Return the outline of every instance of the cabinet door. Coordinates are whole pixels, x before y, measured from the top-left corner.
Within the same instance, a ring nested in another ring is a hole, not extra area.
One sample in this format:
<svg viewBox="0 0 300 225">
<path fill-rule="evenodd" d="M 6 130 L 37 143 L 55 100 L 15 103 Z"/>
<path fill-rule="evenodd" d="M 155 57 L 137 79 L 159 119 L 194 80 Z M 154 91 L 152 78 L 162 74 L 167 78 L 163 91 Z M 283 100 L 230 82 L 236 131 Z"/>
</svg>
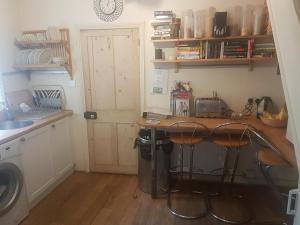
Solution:
<svg viewBox="0 0 300 225">
<path fill-rule="evenodd" d="M 45 191 L 55 181 L 54 174 L 52 155 L 50 147 L 50 143 L 49 139 L 50 131 L 49 127 L 45 127 L 34 131 L 20 139 L 20 149 L 21 151 L 25 177 L 27 189 L 27 193 L 30 204 Z"/>
<path fill-rule="evenodd" d="M 58 178 L 62 176 L 73 167 L 73 161 L 71 152 L 70 133 L 69 122 L 69 118 L 62 120 L 52 124 L 50 129 L 51 129 L 50 133 L 51 151 L 52 149 L 54 168 L 55 176 Z"/>
</svg>

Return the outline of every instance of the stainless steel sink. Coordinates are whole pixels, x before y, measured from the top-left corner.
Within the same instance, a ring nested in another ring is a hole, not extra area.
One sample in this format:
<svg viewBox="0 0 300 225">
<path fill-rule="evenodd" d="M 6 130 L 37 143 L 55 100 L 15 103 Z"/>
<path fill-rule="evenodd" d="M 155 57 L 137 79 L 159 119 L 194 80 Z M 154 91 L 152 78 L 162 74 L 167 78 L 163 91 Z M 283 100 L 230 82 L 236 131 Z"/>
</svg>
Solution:
<svg viewBox="0 0 300 225">
<path fill-rule="evenodd" d="M 31 125 L 35 122 L 31 120 L 16 120 L 14 121 L 6 121 L 0 122 L 0 130 L 7 130 L 23 128 Z"/>
</svg>

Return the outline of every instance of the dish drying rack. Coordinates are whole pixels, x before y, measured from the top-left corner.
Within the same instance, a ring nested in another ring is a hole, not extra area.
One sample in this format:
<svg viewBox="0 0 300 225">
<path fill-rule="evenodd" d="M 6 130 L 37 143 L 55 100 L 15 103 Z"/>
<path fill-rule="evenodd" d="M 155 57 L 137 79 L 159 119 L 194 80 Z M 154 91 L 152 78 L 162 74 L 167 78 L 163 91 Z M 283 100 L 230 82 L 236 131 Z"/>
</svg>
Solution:
<svg viewBox="0 0 300 225">
<path fill-rule="evenodd" d="M 71 50 L 70 45 L 70 40 L 69 29 L 64 28 L 59 30 L 60 34 L 60 38 L 54 40 L 49 38 L 49 30 L 44 30 L 24 31 L 21 35 L 32 35 L 37 38 L 22 40 L 16 40 L 15 45 L 20 49 L 26 49 L 47 48 L 51 48 L 53 52 L 53 57 L 62 58 L 66 58 L 66 63 L 62 64 L 54 63 L 56 64 L 32 64 L 18 65 L 14 65 L 14 68 L 19 71 L 29 71 L 27 72 L 36 71 L 67 71 L 71 79 L 73 79 L 72 62 Z"/>
<path fill-rule="evenodd" d="M 34 110 L 36 111 L 53 110 L 63 110 L 65 109 L 66 101 L 64 90 L 62 86 L 54 85 L 55 86 L 49 85 L 45 86 L 33 86 L 32 94 L 33 96 L 33 102 L 35 106 Z"/>
</svg>

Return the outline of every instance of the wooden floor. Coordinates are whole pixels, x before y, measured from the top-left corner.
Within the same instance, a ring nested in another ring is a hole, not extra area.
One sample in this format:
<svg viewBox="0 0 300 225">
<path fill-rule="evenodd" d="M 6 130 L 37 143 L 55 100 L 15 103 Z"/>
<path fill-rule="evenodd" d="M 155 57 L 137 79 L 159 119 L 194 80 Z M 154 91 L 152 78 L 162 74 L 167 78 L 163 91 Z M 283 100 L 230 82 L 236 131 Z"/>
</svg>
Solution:
<svg viewBox="0 0 300 225">
<path fill-rule="evenodd" d="M 137 177 L 133 176 L 114 175 L 104 174 L 95 174 L 75 173 L 64 182 L 50 194 L 41 203 L 31 210 L 29 217 L 21 225 L 210 225 L 219 224 L 209 216 L 199 220 L 191 221 L 179 219 L 172 216 L 166 206 L 166 200 L 162 198 L 156 200 L 152 200 L 150 195 L 142 193 L 138 188 Z M 249 205 L 254 206 L 255 210 L 255 219 L 261 221 L 267 221 L 280 220 L 281 216 L 270 208 L 270 205 L 274 205 L 272 202 L 267 200 L 268 193 L 267 189 L 260 189 L 253 191 L 256 188 L 251 188 L 252 192 L 255 196 L 250 198 Z M 260 225 L 255 222 L 251 224 Z"/>
</svg>

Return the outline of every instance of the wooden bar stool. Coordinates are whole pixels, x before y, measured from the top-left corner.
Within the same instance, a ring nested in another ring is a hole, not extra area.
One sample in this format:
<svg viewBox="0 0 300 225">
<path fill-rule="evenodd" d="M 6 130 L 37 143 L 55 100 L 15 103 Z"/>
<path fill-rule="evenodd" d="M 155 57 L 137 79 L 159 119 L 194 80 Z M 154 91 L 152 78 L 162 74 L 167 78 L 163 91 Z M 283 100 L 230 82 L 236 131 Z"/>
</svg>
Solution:
<svg viewBox="0 0 300 225">
<path fill-rule="evenodd" d="M 221 178 L 221 192 L 216 196 L 209 196 L 208 207 L 210 215 L 219 221 L 230 224 L 243 224 L 247 223 L 252 220 L 252 215 L 251 210 L 246 206 L 248 205 L 241 200 L 243 200 L 241 196 L 237 197 L 232 192 L 232 186 L 234 185 L 240 157 L 241 151 L 243 148 L 251 144 L 250 131 L 254 128 L 244 123 L 234 122 L 230 122 L 218 126 L 212 131 L 211 135 L 211 139 L 213 143 L 221 147 L 226 151 L 225 156 L 223 168 L 223 172 Z M 225 192 L 225 179 L 228 174 L 229 154 L 231 153 L 235 153 L 235 157 L 233 165 L 232 173 L 230 181 L 230 185 L 229 194 Z M 214 200 L 222 200 L 223 200 L 224 207 L 213 207 L 212 202 Z M 231 218 L 233 213 L 230 209 L 234 207 L 236 211 L 235 215 L 239 215 L 240 218 Z M 242 130 L 242 132 L 235 132 L 235 130 Z M 221 210 L 221 213 L 216 211 Z"/>
<path fill-rule="evenodd" d="M 180 166 L 179 164 L 180 171 L 178 174 L 177 170 L 178 166 L 176 166 L 176 174 L 180 176 L 180 182 L 182 186 L 184 177 L 184 146 L 190 146 L 189 157 L 189 176 L 188 181 L 191 183 L 193 179 L 193 165 L 195 145 L 201 143 L 209 136 L 209 132 L 208 128 L 204 125 L 196 122 L 180 121 L 170 125 L 169 129 L 178 131 L 170 136 L 170 141 L 174 144 L 179 145 L 180 152 L 179 156 Z M 172 183 L 171 178 L 172 172 L 171 168 L 169 172 L 170 181 L 170 185 L 168 193 L 167 205 L 172 214 L 180 218 L 185 219 L 198 219 L 207 215 L 207 209 L 205 199 L 204 197 L 203 200 L 205 207 L 201 212 L 197 213 L 197 215 L 185 215 L 179 212 L 172 204 L 172 193 L 176 193 L 180 192 L 182 187 L 179 187 L 179 190 L 172 190 Z"/>
<path fill-rule="evenodd" d="M 257 162 L 259 166 L 263 176 L 265 178 L 266 182 L 273 192 L 280 203 L 281 205 L 281 210 L 284 214 L 286 211 L 286 204 L 285 200 L 287 200 L 288 196 L 289 195 L 281 193 L 279 189 L 275 184 L 270 173 L 271 169 L 275 167 L 291 167 L 288 161 L 283 158 L 280 153 L 275 146 L 271 143 L 262 135 L 255 131 L 252 131 L 254 134 L 256 138 L 264 147 L 258 150 L 256 154 L 256 156 Z M 291 217 L 290 219 L 291 221 L 287 221 L 287 224 L 292 224 L 292 219 Z"/>
</svg>

